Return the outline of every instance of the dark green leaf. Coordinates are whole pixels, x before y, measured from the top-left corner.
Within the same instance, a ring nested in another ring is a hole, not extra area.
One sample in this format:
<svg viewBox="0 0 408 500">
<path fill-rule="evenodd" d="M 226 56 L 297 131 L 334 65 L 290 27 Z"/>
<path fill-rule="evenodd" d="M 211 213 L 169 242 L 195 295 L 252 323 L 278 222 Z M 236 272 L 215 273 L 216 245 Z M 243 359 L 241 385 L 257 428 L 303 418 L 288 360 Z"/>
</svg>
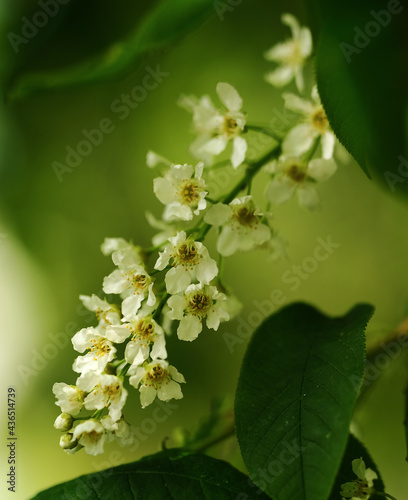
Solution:
<svg viewBox="0 0 408 500">
<path fill-rule="evenodd" d="M 74 66 L 56 70 L 22 73 L 12 83 L 8 93 L 8 100 L 20 99 L 39 91 L 63 89 L 76 86 L 93 84 L 110 80 L 131 71 L 137 64 L 141 57 L 148 52 L 168 46 L 194 29 L 215 11 L 211 0 L 163 0 L 157 7 L 153 8 L 128 37 L 110 46 L 103 52 Z"/>
<path fill-rule="evenodd" d="M 374 308 L 368 305 L 358 305 L 342 318 L 329 318 L 310 306 L 299 303 L 287 307 L 267 319 L 254 334 L 244 358 L 236 394 L 235 413 L 237 434 L 244 462 L 253 481 L 276 500 L 327 500 L 345 449 L 354 405 L 364 372 L 365 347 L 364 330 Z"/>
<path fill-rule="evenodd" d="M 346 450 L 331 493 L 329 500 L 339 500 L 340 496 L 339 494 L 342 484 L 353 481 L 356 477 L 352 470 L 351 462 L 355 459 L 362 458 L 367 468 L 374 470 L 377 473 L 378 479 L 374 481 L 374 487 L 376 491 L 384 492 L 384 485 L 377 467 L 364 445 L 356 438 L 350 434 L 347 444 Z M 370 497 L 370 500 L 379 500 L 384 499 L 384 497 L 377 495 Z"/>
<path fill-rule="evenodd" d="M 90 500 L 109 500 L 113 499 L 128 500 L 163 500 L 167 499 L 180 500 L 240 500 L 255 499 L 264 500 L 268 498 L 264 493 L 257 495 L 258 489 L 248 480 L 250 479 L 226 462 L 200 454 L 191 454 L 179 449 L 164 451 L 154 455 L 146 457 L 139 461 L 80 477 L 71 481 L 53 487 L 36 495 L 33 500 L 76 500 L 81 497 Z"/>
<path fill-rule="evenodd" d="M 387 2 L 376 0 L 369 2 L 357 2 L 350 0 L 339 2 L 329 2 L 325 0 L 309 0 L 309 4 L 315 8 L 313 19 L 317 21 L 318 42 L 316 64 L 318 88 L 332 128 L 339 139 L 353 156 L 367 175 L 376 179 L 390 191 L 408 192 L 408 177 L 406 119 L 408 97 L 406 53 L 406 11 L 398 0 Z"/>
</svg>

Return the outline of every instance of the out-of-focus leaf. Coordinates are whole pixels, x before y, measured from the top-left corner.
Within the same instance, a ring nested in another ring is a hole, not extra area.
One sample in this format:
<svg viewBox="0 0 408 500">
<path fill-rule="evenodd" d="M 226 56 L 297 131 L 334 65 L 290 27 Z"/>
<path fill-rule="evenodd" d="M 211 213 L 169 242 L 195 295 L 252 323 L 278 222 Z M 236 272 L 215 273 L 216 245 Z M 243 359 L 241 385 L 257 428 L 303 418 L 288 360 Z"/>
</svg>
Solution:
<svg viewBox="0 0 408 500">
<path fill-rule="evenodd" d="M 209 16 L 214 10 L 212 0 L 163 0 L 157 7 L 153 8 L 128 37 L 113 44 L 101 53 L 76 65 L 56 70 L 36 72 L 20 73 L 16 79 L 12 80 L 7 95 L 9 100 L 21 99 L 35 92 L 55 90 L 77 86 L 94 84 L 110 80 L 129 72 L 136 66 L 141 56 L 151 51 L 164 48 L 173 43 L 193 30 Z"/>
<path fill-rule="evenodd" d="M 407 55 L 408 41 L 406 28 L 408 10 L 397 0 L 387 2 L 376 0 L 369 2 L 357 2 L 350 0 L 339 2 L 329 2 L 325 0 L 307 0 L 313 11 L 312 21 L 316 24 L 317 43 L 316 70 L 319 92 L 332 128 L 340 141 L 353 156 L 368 176 L 374 178 L 390 191 L 408 193 L 408 155 L 407 114 L 408 88 L 406 84 L 408 75 Z"/>
</svg>

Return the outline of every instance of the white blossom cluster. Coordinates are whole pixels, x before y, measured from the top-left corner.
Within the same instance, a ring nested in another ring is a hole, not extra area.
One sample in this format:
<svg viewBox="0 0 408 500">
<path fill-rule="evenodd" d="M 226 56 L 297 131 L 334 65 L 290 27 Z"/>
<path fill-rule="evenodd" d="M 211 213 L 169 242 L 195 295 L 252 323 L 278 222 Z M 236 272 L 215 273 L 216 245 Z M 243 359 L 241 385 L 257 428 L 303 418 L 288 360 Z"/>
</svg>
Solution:
<svg viewBox="0 0 408 500">
<path fill-rule="evenodd" d="M 178 103 L 193 114 L 193 130 L 196 136 L 189 151 L 200 161 L 195 165 L 174 163 L 151 151 L 147 154 L 147 165 L 159 171 L 153 182 L 153 192 L 164 207 L 160 221 L 147 212 L 148 222 L 158 231 L 152 240 L 153 247 L 144 249 L 120 238 L 106 238 L 101 248 L 104 255 L 111 257 L 115 268 L 103 281 L 103 291 L 110 299 L 93 296 L 79 296 L 84 306 L 96 314 L 97 326 L 83 328 L 72 337 L 73 348 L 80 354 L 73 363 L 73 369 L 78 375 L 75 385 L 55 383 L 53 390 L 62 413 L 55 422 L 55 427 L 63 432 L 59 445 L 70 454 L 81 448 L 93 455 L 102 453 L 104 442 L 116 439 L 122 446 L 132 442 L 132 432 L 122 413 L 128 394 L 127 387 L 132 386 L 139 391 L 141 407 L 145 408 L 157 398 L 163 401 L 183 398 L 181 385 L 186 379 L 167 360 L 166 337 L 174 331 L 181 341 L 194 341 L 205 327 L 217 331 L 221 323 L 230 320 L 239 313 L 240 303 L 224 286 L 221 275 L 223 259 L 241 251 L 276 248 L 278 240 L 271 226 L 270 205 L 283 203 L 296 193 L 300 204 L 314 211 L 320 206 L 315 183 L 329 178 L 337 169 L 333 159 L 334 137 L 315 88 L 312 92 L 312 101 L 288 92 L 283 95 L 286 107 L 300 115 L 300 121 L 287 131 L 282 140 L 276 139 L 273 148 L 255 161 L 248 161 L 247 154 L 250 126 L 243 110 L 243 102 L 237 91 L 228 83 L 219 82 L 216 89 L 221 106 L 214 105 L 210 97 L 183 96 Z M 267 81 L 279 87 L 294 79 L 300 91 L 304 88 L 303 67 L 311 53 L 312 43 L 309 29 L 300 27 L 292 15 L 285 14 L 282 21 L 292 29 L 292 39 L 269 50 L 266 58 L 281 65 L 267 76 Z M 242 173 L 241 180 L 222 196 L 215 198 L 211 197 L 210 177 L 215 175 L 219 166 L 214 159 L 222 154 L 228 158 L 222 162 L 225 167 Z M 266 194 L 263 207 L 251 195 L 252 179 L 258 174 L 265 176 Z M 211 231 L 216 237 L 215 248 L 218 256 L 215 261 L 203 241 Z"/>
</svg>

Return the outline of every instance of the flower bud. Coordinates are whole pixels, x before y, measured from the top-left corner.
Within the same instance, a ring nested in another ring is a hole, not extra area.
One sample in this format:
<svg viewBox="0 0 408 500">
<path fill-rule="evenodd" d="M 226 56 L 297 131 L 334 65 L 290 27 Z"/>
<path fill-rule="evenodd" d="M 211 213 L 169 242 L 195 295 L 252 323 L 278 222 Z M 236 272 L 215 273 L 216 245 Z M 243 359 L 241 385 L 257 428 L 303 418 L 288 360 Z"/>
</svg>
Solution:
<svg viewBox="0 0 408 500">
<path fill-rule="evenodd" d="M 73 422 L 73 417 L 68 413 L 64 412 L 58 416 L 54 423 L 54 427 L 58 430 L 65 431 L 71 430 Z"/>
<path fill-rule="evenodd" d="M 69 450 L 72 449 L 76 447 L 78 443 L 78 441 L 73 439 L 73 434 L 69 433 L 65 433 L 61 436 L 59 446 L 65 450 Z"/>
</svg>

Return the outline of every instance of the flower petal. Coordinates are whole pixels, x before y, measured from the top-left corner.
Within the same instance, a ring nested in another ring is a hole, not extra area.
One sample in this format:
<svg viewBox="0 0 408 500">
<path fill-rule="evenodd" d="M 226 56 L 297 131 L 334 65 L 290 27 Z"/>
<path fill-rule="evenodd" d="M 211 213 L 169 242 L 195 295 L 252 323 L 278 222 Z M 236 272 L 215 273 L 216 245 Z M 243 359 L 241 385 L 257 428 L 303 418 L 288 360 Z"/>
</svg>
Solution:
<svg viewBox="0 0 408 500">
<path fill-rule="evenodd" d="M 245 160 L 245 156 L 247 149 L 247 144 L 246 140 L 241 137 L 238 136 L 234 138 L 233 143 L 233 152 L 231 158 L 231 162 L 234 169 L 236 169 Z"/>
<path fill-rule="evenodd" d="M 242 107 L 243 104 L 242 99 L 234 87 L 227 83 L 223 82 L 219 82 L 216 87 L 217 93 L 221 101 L 225 106 L 228 110 L 235 111 L 239 111 Z"/>
<path fill-rule="evenodd" d="M 291 129 L 285 138 L 282 145 L 282 149 L 284 154 L 299 156 L 309 150 L 312 146 L 317 133 L 310 124 L 304 123 L 297 125 Z"/>
<path fill-rule="evenodd" d="M 140 392 L 140 400 L 142 408 L 144 408 L 152 403 L 156 397 L 156 391 L 155 387 L 142 385 L 139 390 Z"/>
<path fill-rule="evenodd" d="M 299 205 L 311 211 L 318 211 L 321 209 L 320 200 L 318 195 L 314 187 L 307 183 L 306 183 L 297 190 L 298 202 L 299 200 Z"/>
<path fill-rule="evenodd" d="M 180 385 L 176 382 L 172 380 L 169 383 L 165 384 L 157 391 L 159 399 L 163 401 L 168 401 L 172 399 L 181 399 L 183 396 Z"/>
<path fill-rule="evenodd" d="M 331 177 L 335 173 L 337 169 L 337 165 L 333 159 L 328 159 L 316 158 L 311 160 L 308 166 L 307 174 L 315 180 L 320 182 L 325 181 Z"/>
<path fill-rule="evenodd" d="M 267 189 L 266 193 L 266 197 L 271 203 L 276 204 L 281 204 L 285 202 L 290 199 L 293 195 L 296 189 L 296 184 L 290 182 L 284 177 L 276 176 L 270 183 Z"/>
<path fill-rule="evenodd" d="M 191 282 L 191 274 L 187 269 L 182 266 L 174 267 L 168 271 L 165 277 L 165 281 L 167 290 L 170 294 L 175 294 L 184 291 Z"/>
<path fill-rule="evenodd" d="M 177 332 L 178 337 L 180 340 L 191 341 L 195 340 L 198 336 L 202 329 L 202 324 L 199 319 L 195 316 L 191 315 L 187 315 L 181 319 Z"/>
<path fill-rule="evenodd" d="M 208 210 L 204 216 L 204 221 L 209 224 L 217 227 L 225 224 L 232 214 L 232 210 L 230 206 L 222 203 L 217 203 L 208 209 Z"/>
</svg>

